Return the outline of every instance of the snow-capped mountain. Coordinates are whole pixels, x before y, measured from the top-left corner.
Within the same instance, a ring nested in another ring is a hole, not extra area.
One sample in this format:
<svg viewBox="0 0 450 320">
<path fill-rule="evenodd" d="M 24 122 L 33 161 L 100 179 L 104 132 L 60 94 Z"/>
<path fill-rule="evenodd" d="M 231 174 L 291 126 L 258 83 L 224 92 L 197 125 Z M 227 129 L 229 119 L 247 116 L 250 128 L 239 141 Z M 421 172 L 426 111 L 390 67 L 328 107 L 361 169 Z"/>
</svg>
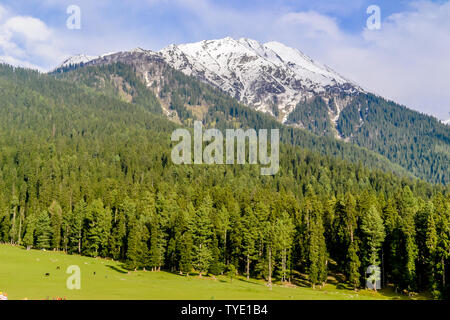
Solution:
<svg viewBox="0 0 450 320">
<path fill-rule="evenodd" d="M 84 63 L 108 60 L 118 60 L 114 56 L 123 57 L 127 55 L 142 54 L 149 56 L 158 56 L 172 67 L 188 75 L 193 76 L 222 90 L 245 104 L 264 112 L 268 112 L 273 115 L 278 114 L 281 121 L 285 122 L 300 100 L 311 98 L 319 94 L 326 98 L 342 92 L 349 93 L 362 92 L 362 89 L 326 66 L 315 61 L 298 50 L 277 42 L 260 43 L 254 40 L 243 38 L 238 40 L 228 37 L 223 39 L 213 40 L 205 40 L 200 42 L 177 45 L 171 45 L 158 52 L 137 48 L 130 51 L 103 55 L 98 57 L 82 55 L 75 56 L 65 61 L 58 68 Z M 346 101 L 342 101 L 340 106 L 337 102 L 335 108 L 329 112 L 331 120 L 337 119 Z"/>
<path fill-rule="evenodd" d="M 450 119 L 448 119 L 442 122 L 445 123 L 443 124 L 450 125 Z"/>
<path fill-rule="evenodd" d="M 159 52 L 170 65 L 188 75 L 194 76 L 223 90 L 243 103 L 254 107 L 258 110 L 274 114 L 273 110 L 275 106 L 280 113 L 284 122 L 300 100 L 304 98 L 310 98 L 316 95 L 334 91 L 356 92 L 362 90 L 357 86 L 327 67 L 313 60 L 298 50 L 288 47 L 281 43 L 277 42 L 260 43 L 254 40 L 243 38 L 236 40 L 228 37 L 223 39 L 203 41 L 195 43 L 168 46 Z"/>
<path fill-rule="evenodd" d="M 80 54 L 70 57 L 61 63 L 55 70 L 73 65 L 73 66 L 81 64 L 85 64 L 91 61 L 102 58 L 106 56 L 112 55 L 118 53 L 116 52 L 111 52 L 98 56 L 93 56 L 84 54 Z M 138 48 L 137 49 L 133 49 L 135 50 L 142 49 Z"/>
<path fill-rule="evenodd" d="M 286 125 L 302 128 L 318 135 L 338 138 L 378 153 L 404 168 L 415 167 L 412 174 L 444 183 L 448 182 L 448 156 L 444 151 L 448 144 L 448 126 L 432 117 L 413 111 L 380 96 L 365 91 L 329 68 L 313 60 L 299 51 L 276 42 L 259 43 L 255 40 L 226 38 L 181 45 L 171 45 L 158 52 L 138 48 L 97 57 L 76 57 L 65 62 L 65 67 L 58 68 L 52 72 L 69 80 L 89 85 L 107 95 L 112 95 L 126 101 L 140 103 L 151 109 L 153 104 L 146 105 L 146 99 L 157 99 L 159 103 L 156 112 L 162 112 L 170 121 L 190 126 L 193 119 L 203 120 L 209 125 L 216 125 L 216 120 L 226 122 L 234 126 L 238 125 L 256 127 L 264 120 L 252 112 L 240 114 L 245 108 L 236 107 L 236 117 L 232 114 L 236 102 L 231 99 L 224 99 L 225 94 L 235 97 L 248 106 L 271 114 Z M 416 163 L 425 163 L 420 152 L 413 152 L 410 157 L 403 157 L 410 150 L 428 150 L 430 159 L 442 159 L 435 171 L 430 171 L 431 165 L 414 167 Z M 219 89 L 222 93 L 201 85 L 199 80 Z M 77 61 L 83 62 L 83 67 L 72 66 Z M 313 138 L 314 143 L 308 144 L 307 148 L 313 148 L 317 141 Z M 77 70 L 94 65 L 93 70 Z M 221 98 L 225 105 L 216 105 Z M 180 72 L 193 77 L 181 77 Z M 114 65 L 116 62 L 127 66 Z M 112 68 L 102 68 L 109 64 Z M 440 176 L 434 172 L 444 172 Z"/>
<path fill-rule="evenodd" d="M 78 54 L 80 55 L 77 55 L 70 57 L 61 63 L 61 64 L 58 68 L 66 67 L 72 65 L 77 65 L 82 63 L 86 63 L 95 59 L 99 57 L 97 56 L 93 56 L 82 54 Z"/>
</svg>

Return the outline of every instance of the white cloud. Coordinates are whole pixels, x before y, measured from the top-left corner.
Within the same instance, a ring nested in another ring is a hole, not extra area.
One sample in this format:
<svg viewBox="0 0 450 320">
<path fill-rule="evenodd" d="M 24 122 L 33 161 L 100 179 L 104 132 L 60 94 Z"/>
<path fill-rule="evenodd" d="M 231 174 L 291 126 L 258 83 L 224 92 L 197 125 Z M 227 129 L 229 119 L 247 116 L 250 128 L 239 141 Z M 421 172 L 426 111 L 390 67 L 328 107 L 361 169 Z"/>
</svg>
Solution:
<svg viewBox="0 0 450 320">
<path fill-rule="evenodd" d="M 313 38 L 324 37 L 340 38 L 340 32 L 336 20 L 332 18 L 318 13 L 314 11 L 308 11 L 306 12 L 294 12 L 288 13 L 282 16 L 277 22 L 280 25 L 286 25 L 291 28 L 293 27 L 300 31 L 304 37 Z"/>
<path fill-rule="evenodd" d="M 370 31 L 361 26 L 361 33 L 351 34 L 340 29 L 337 21 L 330 17 L 316 12 L 299 12 L 284 14 L 275 21 L 276 29 L 269 36 L 299 49 L 333 68 L 344 76 L 353 80 L 368 90 L 417 110 L 445 119 L 450 112 L 450 91 L 448 86 L 450 82 L 450 3 L 439 4 L 425 1 L 412 3 L 408 11 L 391 15 L 383 20 L 381 30 Z"/>
<path fill-rule="evenodd" d="M 0 60 L 9 64 L 42 70 L 45 65 L 54 64 L 55 59 L 61 59 L 64 55 L 61 50 L 62 46 L 58 41 L 54 31 L 49 28 L 43 21 L 33 17 L 15 15 L 0 6 Z"/>
<path fill-rule="evenodd" d="M 31 17 L 16 16 L 7 20 L 3 27 L 6 32 L 15 33 L 22 35 L 26 38 L 27 41 L 35 41 L 40 42 L 45 41 L 49 39 L 51 35 L 51 31 L 47 27 L 41 20 Z"/>
<path fill-rule="evenodd" d="M 144 32 L 126 24 L 128 17 L 99 16 L 97 12 L 111 7 L 110 1 L 79 1 L 83 11 L 83 30 L 79 32 L 70 32 L 61 27 L 55 30 L 36 18 L 13 15 L 0 5 L 0 59 L 28 65 L 37 65 L 47 69 L 56 65 L 66 57 L 64 52 L 94 54 L 141 46 L 156 50 L 170 43 L 179 43 L 228 36 L 253 38 L 260 41 L 276 40 L 299 49 L 313 58 L 328 65 L 343 75 L 369 90 L 408 106 L 442 118 L 447 118 L 450 110 L 450 58 L 450 2 L 436 3 L 429 1 L 412 2 L 408 10 L 386 17 L 381 6 L 382 30 L 368 31 L 362 23 L 360 31 L 349 32 L 343 29 L 339 20 L 333 17 L 336 10 L 348 10 L 347 15 L 356 12 L 365 16 L 363 1 L 358 0 L 344 6 L 340 0 L 335 0 L 309 7 L 316 10 L 294 11 L 289 6 L 282 6 L 277 9 L 269 10 L 262 5 L 254 9 L 238 9 L 209 0 L 161 0 L 129 1 L 130 12 L 148 10 L 150 16 L 160 19 L 167 13 L 179 18 L 171 27 L 155 25 Z M 59 8 L 64 15 L 65 4 L 55 0 L 45 0 L 46 6 Z"/>
<path fill-rule="evenodd" d="M 277 12 L 267 12 L 263 10 L 241 11 L 218 5 L 209 0 L 176 0 L 177 4 L 196 16 L 195 21 L 189 25 L 191 33 L 204 38 L 206 33 L 216 37 L 227 35 L 253 37 L 261 41 L 277 40 L 297 48 L 316 59 L 330 66 L 347 78 L 351 79 L 368 90 L 420 111 L 446 119 L 450 110 L 450 91 L 448 87 L 450 80 L 450 2 L 442 3 L 434 3 L 430 1 L 413 1 L 406 11 L 383 17 L 383 7 L 380 8 L 383 19 L 381 30 L 369 31 L 361 24 L 361 31 L 350 33 L 341 28 L 337 19 L 331 16 L 314 11 L 292 11 L 282 8 Z M 149 0 L 155 5 L 158 0 Z M 362 3 L 356 5 L 362 8 Z M 361 14 L 367 14 L 362 9 Z"/>
</svg>

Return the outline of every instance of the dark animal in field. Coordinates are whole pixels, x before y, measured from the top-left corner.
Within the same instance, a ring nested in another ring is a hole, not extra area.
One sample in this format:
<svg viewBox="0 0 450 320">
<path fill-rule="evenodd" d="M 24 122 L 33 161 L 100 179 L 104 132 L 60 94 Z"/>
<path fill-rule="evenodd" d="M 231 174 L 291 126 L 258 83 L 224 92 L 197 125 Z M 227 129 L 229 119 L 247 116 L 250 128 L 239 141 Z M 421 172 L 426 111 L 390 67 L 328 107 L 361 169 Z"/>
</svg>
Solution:
<svg viewBox="0 0 450 320">
<path fill-rule="evenodd" d="M 60 270 L 61 269 L 60 266 L 57 266 L 56 270 Z"/>
<path fill-rule="evenodd" d="M 50 276 L 50 273 L 45 273 L 45 276 L 48 277 Z"/>
<path fill-rule="evenodd" d="M 94 270 L 93 274 L 96 275 L 96 272 Z"/>
</svg>

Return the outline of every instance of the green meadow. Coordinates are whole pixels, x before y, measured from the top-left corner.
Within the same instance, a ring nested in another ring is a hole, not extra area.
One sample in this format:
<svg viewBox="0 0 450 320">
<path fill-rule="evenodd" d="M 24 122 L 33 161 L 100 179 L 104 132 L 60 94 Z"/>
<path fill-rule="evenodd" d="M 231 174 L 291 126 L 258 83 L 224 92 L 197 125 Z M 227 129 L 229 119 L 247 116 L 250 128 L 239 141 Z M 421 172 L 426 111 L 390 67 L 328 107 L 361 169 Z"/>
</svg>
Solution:
<svg viewBox="0 0 450 320">
<path fill-rule="evenodd" d="M 61 252 L 54 252 L 34 250 L 27 250 L 21 247 L 6 245 L 0 245 L 0 291 L 6 292 L 10 300 L 21 299 L 52 299 L 58 297 L 65 298 L 69 300 L 90 299 L 198 299 L 206 300 L 215 299 L 254 299 L 258 300 L 267 299 L 284 299 L 288 300 L 303 299 L 334 299 L 403 299 L 407 297 L 394 295 L 391 291 L 383 290 L 377 293 L 364 290 L 357 292 L 346 289 L 338 289 L 334 284 L 327 284 L 324 288 L 316 289 L 299 286 L 284 286 L 276 283 L 270 290 L 263 280 L 248 280 L 243 277 L 238 277 L 231 280 L 223 275 L 214 279 L 210 277 L 184 276 L 167 272 L 135 271 L 129 272 L 121 267 L 121 263 L 109 260 L 72 255 L 67 255 Z M 70 265 L 76 265 L 80 267 L 81 273 L 81 289 L 68 290 L 66 286 L 67 279 L 70 275 L 65 272 Z"/>
</svg>

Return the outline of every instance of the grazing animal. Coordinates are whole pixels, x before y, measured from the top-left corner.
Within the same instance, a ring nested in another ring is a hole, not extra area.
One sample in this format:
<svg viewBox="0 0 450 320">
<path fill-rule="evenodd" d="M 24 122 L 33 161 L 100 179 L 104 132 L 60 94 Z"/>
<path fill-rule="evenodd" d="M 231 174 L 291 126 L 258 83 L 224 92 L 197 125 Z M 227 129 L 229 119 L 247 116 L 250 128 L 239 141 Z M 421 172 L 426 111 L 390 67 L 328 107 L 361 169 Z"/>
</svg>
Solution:
<svg viewBox="0 0 450 320">
<path fill-rule="evenodd" d="M 45 273 L 46 278 L 47 277 L 50 276 L 50 273 Z"/>
<path fill-rule="evenodd" d="M 61 269 L 60 266 L 57 266 L 56 270 L 60 270 Z"/>
<path fill-rule="evenodd" d="M 96 272 L 94 270 L 93 274 L 96 275 Z"/>
</svg>

